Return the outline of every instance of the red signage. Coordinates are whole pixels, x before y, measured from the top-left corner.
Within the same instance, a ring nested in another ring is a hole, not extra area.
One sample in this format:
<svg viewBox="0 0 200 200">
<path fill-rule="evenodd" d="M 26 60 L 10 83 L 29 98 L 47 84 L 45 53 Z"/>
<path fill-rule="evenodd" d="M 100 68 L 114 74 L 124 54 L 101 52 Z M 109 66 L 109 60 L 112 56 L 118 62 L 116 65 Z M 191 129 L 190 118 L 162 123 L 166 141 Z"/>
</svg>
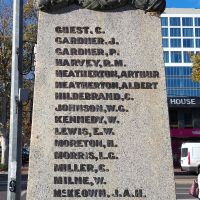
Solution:
<svg viewBox="0 0 200 200">
<path fill-rule="evenodd" d="M 200 138 L 200 128 L 192 129 L 193 128 L 189 129 L 185 129 L 177 128 L 173 128 L 175 129 L 170 129 L 171 138 L 172 137 L 181 138 L 196 137 Z"/>
</svg>

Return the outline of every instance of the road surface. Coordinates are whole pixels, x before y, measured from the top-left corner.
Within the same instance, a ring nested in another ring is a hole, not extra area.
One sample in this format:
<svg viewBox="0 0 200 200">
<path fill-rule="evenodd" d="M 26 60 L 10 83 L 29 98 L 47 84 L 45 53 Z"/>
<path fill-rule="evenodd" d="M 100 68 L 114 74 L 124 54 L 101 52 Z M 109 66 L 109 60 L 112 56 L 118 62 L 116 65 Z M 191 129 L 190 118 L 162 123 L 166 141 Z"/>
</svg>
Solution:
<svg viewBox="0 0 200 200">
<path fill-rule="evenodd" d="M 188 194 L 189 187 L 190 187 L 193 181 L 196 177 L 197 176 L 191 175 L 177 175 L 175 176 L 176 188 L 176 199 L 179 200 L 191 200 L 191 199 L 195 200 L 197 198 L 194 198 Z M 0 174 L 0 200 L 6 200 L 7 181 L 7 174 Z M 27 180 L 27 175 L 25 174 L 23 175 L 22 176 L 22 199 L 20 200 L 26 200 L 26 196 Z"/>
</svg>

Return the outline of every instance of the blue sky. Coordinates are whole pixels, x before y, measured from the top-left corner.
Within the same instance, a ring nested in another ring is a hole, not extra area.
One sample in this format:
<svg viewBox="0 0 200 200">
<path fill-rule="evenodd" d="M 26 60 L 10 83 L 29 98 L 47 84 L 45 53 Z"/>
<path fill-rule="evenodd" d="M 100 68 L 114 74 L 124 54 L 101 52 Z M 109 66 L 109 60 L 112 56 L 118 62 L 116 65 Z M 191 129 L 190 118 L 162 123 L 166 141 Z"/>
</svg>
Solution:
<svg viewBox="0 0 200 200">
<path fill-rule="evenodd" d="M 200 8 L 200 0 L 166 0 L 167 2 L 167 7 L 180 8 Z"/>
</svg>

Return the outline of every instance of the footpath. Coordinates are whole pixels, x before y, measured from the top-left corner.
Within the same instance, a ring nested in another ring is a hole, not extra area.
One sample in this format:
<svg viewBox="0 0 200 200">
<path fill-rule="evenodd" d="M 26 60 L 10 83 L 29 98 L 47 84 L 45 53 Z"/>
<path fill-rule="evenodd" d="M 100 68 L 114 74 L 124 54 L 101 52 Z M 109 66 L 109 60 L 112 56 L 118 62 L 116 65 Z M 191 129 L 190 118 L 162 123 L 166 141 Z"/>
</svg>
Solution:
<svg viewBox="0 0 200 200">
<path fill-rule="evenodd" d="M 6 200 L 7 198 L 7 178 L 8 172 L 6 171 L 0 171 L 0 200 Z M 21 183 L 22 185 L 21 196 L 21 200 L 26 200 L 26 194 L 27 180 L 28 170 L 28 166 L 23 166 L 21 169 L 21 173 L 23 178 L 22 179 Z"/>
<path fill-rule="evenodd" d="M 174 169 L 175 179 L 176 186 L 176 190 L 177 200 L 188 200 L 195 199 L 188 195 L 188 189 L 190 186 L 192 182 L 196 177 L 196 175 L 190 175 L 186 172 L 182 172 L 180 168 L 176 168 L 178 169 Z M 6 171 L 2 172 L 1 170 L 0 175 L 0 200 L 6 200 L 7 180 L 7 176 L 8 172 Z M 23 187 L 21 194 L 21 200 L 26 200 L 26 192 L 27 180 L 28 170 L 28 166 L 23 166 L 21 170 L 21 174 L 24 175 L 22 179 L 22 189 Z"/>
</svg>

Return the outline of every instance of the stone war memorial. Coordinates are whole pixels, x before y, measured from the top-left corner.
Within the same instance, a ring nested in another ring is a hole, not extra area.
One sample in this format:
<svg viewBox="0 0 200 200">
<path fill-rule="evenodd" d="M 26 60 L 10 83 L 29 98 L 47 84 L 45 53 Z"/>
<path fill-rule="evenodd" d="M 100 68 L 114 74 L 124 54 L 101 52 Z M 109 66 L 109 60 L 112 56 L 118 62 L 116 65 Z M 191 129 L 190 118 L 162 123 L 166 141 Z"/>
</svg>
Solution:
<svg viewBox="0 0 200 200">
<path fill-rule="evenodd" d="M 35 82 L 31 147 L 27 199 L 31 200 L 135 200 L 176 200 L 169 129 L 163 55 L 161 40 L 161 28 L 159 15 L 165 10 L 165 0 L 106 0 L 42 0 L 37 2 L 39 13 L 38 38 L 36 56 L 36 78 Z"/>
</svg>

